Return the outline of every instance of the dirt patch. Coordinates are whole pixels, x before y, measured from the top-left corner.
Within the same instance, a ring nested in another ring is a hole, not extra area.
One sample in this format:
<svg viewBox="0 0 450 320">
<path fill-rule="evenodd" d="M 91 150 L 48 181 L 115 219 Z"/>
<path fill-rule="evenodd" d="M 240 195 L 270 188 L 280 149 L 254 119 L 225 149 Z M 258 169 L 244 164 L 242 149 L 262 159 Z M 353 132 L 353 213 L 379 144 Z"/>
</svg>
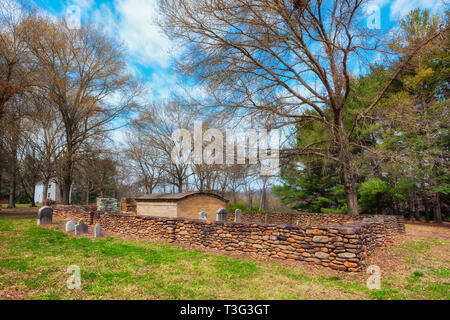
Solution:
<svg viewBox="0 0 450 320">
<path fill-rule="evenodd" d="M 446 222 L 438 223 L 430 222 L 428 223 L 420 221 L 416 221 L 406 220 L 405 223 L 411 225 L 416 225 L 429 226 L 436 227 L 449 228 L 450 230 L 450 222 Z"/>
<path fill-rule="evenodd" d="M 423 238 L 427 237 L 440 238 L 446 240 L 450 240 L 450 229 L 446 227 L 440 225 L 414 224 L 408 224 L 404 227 L 406 227 L 406 234 L 405 238 L 410 238 L 410 240 L 415 240 L 418 236 Z"/>
<path fill-rule="evenodd" d="M 0 291 L 0 300 L 24 300 L 27 296 L 27 294 L 20 290 L 19 290 L 17 286 L 11 286 L 1 290 Z"/>
<path fill-rule="evenodd" d="M 5 218 L 37 218 L 37 215 L 39 208 L 22 208 L 6 209 L 2 208 L 1 210 L 0 208 L 0 218 L 4 217 Z"/>
</svg>

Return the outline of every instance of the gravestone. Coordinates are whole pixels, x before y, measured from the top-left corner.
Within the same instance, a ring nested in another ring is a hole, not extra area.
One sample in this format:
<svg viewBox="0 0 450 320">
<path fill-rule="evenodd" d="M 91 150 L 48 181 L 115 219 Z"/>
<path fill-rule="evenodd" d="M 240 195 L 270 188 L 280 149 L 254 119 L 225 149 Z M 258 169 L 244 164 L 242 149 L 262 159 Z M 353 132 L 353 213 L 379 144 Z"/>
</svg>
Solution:
<svg viewBox="0 0 450 320">
<path fill-rule="evenodd" d="M 242 211 L 240 209 L 236 209 L 235 212 L 235 217 L 234 221 L 238 223 L 240 223 L 242 219 Z"/>
<path fill-rule="evenodd" d="M 207 213 L 202 211 L 203 212 L 199 212 L 199 219 L 202 220 L 206 221 L 207 219 Z"/>
<path fill-rule="evenodd" d="M 216 211 L 216 221 L 226 221 L 227 219 L 227 212 L 225 208 L 221 208 Z"/>
<path fill-rule="evenodd" d="M 70 232 L 75 231 L 75 229 L 76 223 L 73 221 L 71 220 L 67 222 L 66 225 L 66 232 Z"/>
<path fill-rule="evenodd" d="M 94 228 L 94 237 L 97 238 L 103 237 L 102 229 L 100 225 L 101 224 L 96 224 Z"/>
<path fill-rule="evenodd" d="M 51 207 L 45 206 L 41 208 L 40 208 L 38 212 L 38 216 L 37 223 L 38 225 L 47 224 L 51 224 L 52 222 L 53 209 Z"/>
<path fill-rule="evenodd" d="M 83 234 L 87 234 L 88 232 L 88 225 L 81 219 L 79 222 L 80 228 L 81 226 L 81 231 Z"/>
<path fill-rule="evenodd" d="M 75 227 L 75 235 L 77 236 L 82 234 L 81 228 L 80 224 L 76 224 Z"/>
<path fill-rule="evenodd" d="M 75 234 L 78 235 L 87 234 L 88 232 L 88 225 L 81 219 L 77 225 L 75 227 Z"/>
</svg>

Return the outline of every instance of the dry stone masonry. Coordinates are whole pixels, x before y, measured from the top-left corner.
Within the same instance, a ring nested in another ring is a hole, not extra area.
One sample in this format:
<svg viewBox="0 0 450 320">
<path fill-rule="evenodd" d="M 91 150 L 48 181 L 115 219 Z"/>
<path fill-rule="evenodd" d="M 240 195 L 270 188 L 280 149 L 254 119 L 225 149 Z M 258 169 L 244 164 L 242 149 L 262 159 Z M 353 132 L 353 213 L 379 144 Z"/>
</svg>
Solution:
<svg viewBox="0 0 450 320">
<path fill-rule="evenodd" d="M 168 218 L 90 211 L 83 207 L 67 206 L 55 206 L 54 211 L 55 216 L 66 219 L 84 219 L 91 224 L 101 224 L 102 228 L 119 234 L 136 236 L 145 240 L 161 240 L 172 243 L 188 244 L 195 247 L 237 252 L 260 256 L 286 260 L 301 261 L 343 271 L 356 272 L 364 269 L 367 256 L 378 247 L 384 246 L 393 241 L 395 235 L 404 231 L 404 222 L 403 217 L 391 216 L 372 216 L 350 217 L 342 215 L 314 214 L 295 214 L 295 224 L 269 224 L 250 222 L 219 221 L 215 222 L 177 218 Z M 249 213 L 241 213 L 242 221 L 249 219 Z M 234 213 L 228 213 L 227 219 L 234 219 Z M 301 225 L 299 221 L 305 221 L 305 225 Z M 292 219 L 285 217 L 279 215 L 283 219 Z"/>
<path fill-rule="evenodd" d="M 97 207 L 99 211 L 117 212 L 118 210 L 118 202 L 116 199 L 112 198 L 98 198 L 97 201 Z"/>
</svg>

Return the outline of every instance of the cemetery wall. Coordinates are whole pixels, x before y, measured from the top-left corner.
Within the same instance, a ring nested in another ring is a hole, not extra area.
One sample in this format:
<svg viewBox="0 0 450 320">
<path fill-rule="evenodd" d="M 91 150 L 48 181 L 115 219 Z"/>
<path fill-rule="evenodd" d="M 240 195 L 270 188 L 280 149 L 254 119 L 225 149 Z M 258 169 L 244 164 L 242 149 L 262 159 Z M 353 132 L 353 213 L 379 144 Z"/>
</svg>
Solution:
<svg viewBox="0 0 450 320">
<path fill-rule="evenodd" d="M 134 198 L 121 198 L 121 211 L 124 212 L 136 213 L 136 202 Z"/>
<path fill-rule="evenodd" d="M 340 224 L 349 223 L 357 221 L 361 221 L 368 218 L 382 218 L 392 222 L 387 223 L 392 225 L 392 227 L 397 227 L 398 232 L 404 232 L 404 220 L 403 216 L 377 215 L 369 215 L 351 216 L 343 214 L 329 214 L 307 213 L 299 212 L 293 213 L 271 212 L 242 212 L 241 217 L 241 222 L 275 224 L 286 224 L 300 226 L 322 226 Z M 235 221 L 234 211 L 227 214 L 227 221 Z"/>
<path fill-rule="evenodd" d="M 91 207 L 69 206 L 54 206 L 54 216 L 66 219 L 83 219 L 91 224 L 99 223 L 105 229 L 119 234 L 135 236 L 145 240 L 161 240 L 172 243 L 186 244 L 194 247 L 215 249 L 226 252 L 237 252 L 278 259 L 298 261 L 302 261 L 338 270 L 353 272 L 360 271 L 364 268 L 367 255 L 377 248 L 383 246 L 392 241 L 394 236 L 399 232 L 401 221 L 396 217 L 388 217 L 364 218 L 350 223 L 320 226 L 304 225 L 285 225 L 254 223 L 215 222 L 177 218 L 170 218 L 99 212 Z"/>
</svg>

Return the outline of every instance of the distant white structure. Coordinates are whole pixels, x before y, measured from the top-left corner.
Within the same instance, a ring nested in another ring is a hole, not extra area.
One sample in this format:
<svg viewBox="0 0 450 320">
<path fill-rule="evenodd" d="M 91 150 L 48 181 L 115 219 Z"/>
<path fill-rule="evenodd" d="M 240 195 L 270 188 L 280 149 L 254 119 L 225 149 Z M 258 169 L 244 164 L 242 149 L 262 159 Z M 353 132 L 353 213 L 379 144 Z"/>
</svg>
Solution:
<svg viewBox="0 0 450 320">
<path fill-rule="evenodd" d="M 51 180 L 48 186 L 47 195 L 47 199 L 55 201 L 58 203 L 62 203 L 62 196 L 58 182 L 55 180 Z M 41 182 L 36 185 L 35 192 L 35 202 L 38 203 L 42 203 L 42 202 L 44 198 L 44 184 Z M 71 197 L 72 189 L 73 185 L 72 185 L 69 196 L 69 203 L 71 203 Z"/>
</svg>

